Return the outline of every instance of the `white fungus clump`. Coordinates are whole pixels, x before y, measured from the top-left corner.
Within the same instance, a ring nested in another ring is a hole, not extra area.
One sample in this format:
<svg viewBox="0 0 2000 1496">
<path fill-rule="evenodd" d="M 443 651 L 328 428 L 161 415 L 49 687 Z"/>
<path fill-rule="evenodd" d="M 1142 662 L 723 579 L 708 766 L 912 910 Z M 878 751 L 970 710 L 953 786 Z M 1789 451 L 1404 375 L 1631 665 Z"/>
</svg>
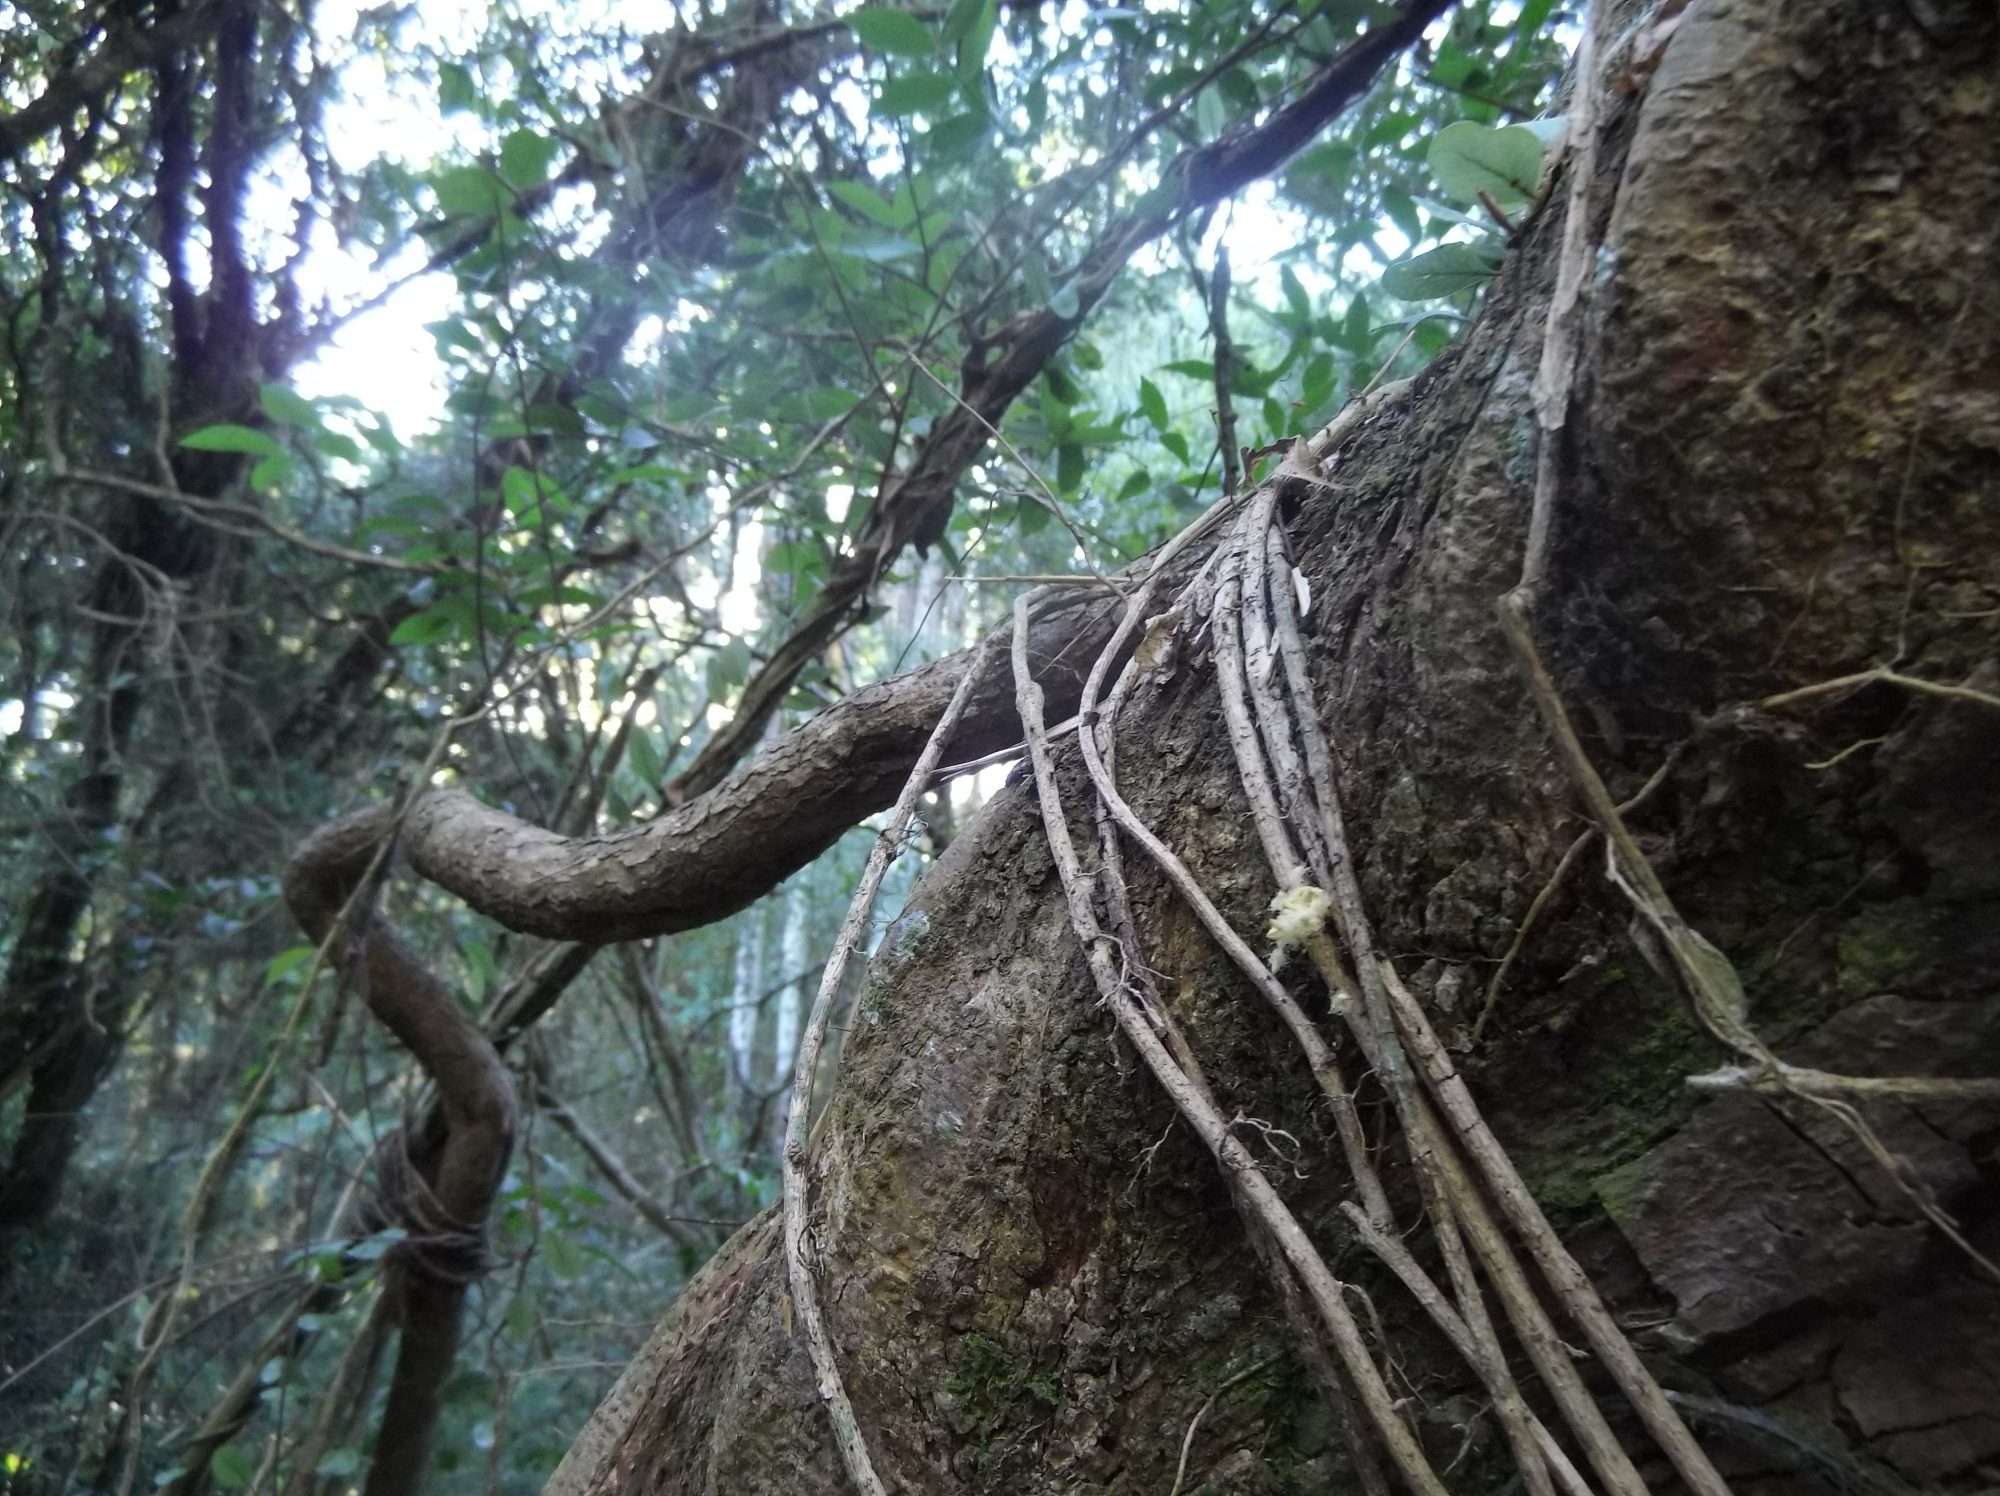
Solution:
<svg viewBox="0 0 2000 1496">
<path fill-rule="evenodd" d="M 1325 891 L 1313 885 L 1303 885 L 1280 892 L 1269 905 L 1274 916 L 1264 933 L 1274 946 L 1270 963 L 1274 973 L 1282 968 L 1287 953 L 1301 946 L 1324 926 L 1330 907 L 1330 899 Z"/>
</svg>

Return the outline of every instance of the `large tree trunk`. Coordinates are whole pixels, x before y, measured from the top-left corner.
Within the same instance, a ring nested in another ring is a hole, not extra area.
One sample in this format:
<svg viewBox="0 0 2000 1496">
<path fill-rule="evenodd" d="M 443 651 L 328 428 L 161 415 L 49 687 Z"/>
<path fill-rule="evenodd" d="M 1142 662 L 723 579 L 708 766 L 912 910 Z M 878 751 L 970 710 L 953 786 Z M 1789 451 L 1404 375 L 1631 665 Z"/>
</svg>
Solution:
<svg viewBox="0 0 2000 1496">
<path fill-rule="evenodd" d="M 1764 697 L 1886 665 L 1918 681 L 2000 689 L 2000 291 L 2000 86 L 1990 5 L 1694 0 L 1647 83 L 1648 38 L 1605 59 L 1617 81 L 1591 196 L 1592 275 L 1537 636 L 1594 761 L 1621 800 L 1673 762 L 1631 821 L 1680 908 L 1744 973 L 1753 1025 L 1787 1059 L 1855 1073 L 1991 1074 L 2000 1036 L 2000 711 L 1879 679 L 1770 706 Z M 1459 352 L 1350 444 L 1288 528 L 1311 594 L 1318 689 L 1369 910 L 1536 1192 L 1738 1490 L 1866 1488 L 1878 1460 L 1909 1481 L 1970 1489 L 2000 1460 L 2000 1290 L 1823 1111 L 1741 1092 L 1705 1099 L 1683 1081 L 1731 1060 L 1642 954 L 1594 845 L 1544 905 L 1473 1044 L 1489 981 L 1585 820 L 1494 618 L 1521 567 L 1537 458 L 1532 395 L 1562 222 L 1560 181 Z M 1223 1182 L 1098 1005 L 1067 918 L 1025 770 L 934 867 L 868 976 L 812 1167 L 823 1302 L 860 1424 L 891 1488 L 930 1492 L 1168 1491 L 1190 1420 L 1232 1371 L 1278 1358 L 1218 1402 L 1193 1437 L 1188 1492 L 1350 1488 Z M 556 1474 L 550 1493 L 838 1491 L 845 1483 L 787 1299 L 779 1230 L 769 1215 L 743 1230 L 688 1290 Z M 1326 1117 L 1277 1027 L 1158 878 L 1132 869 L 1147 955 L 1224 1102 L 1304 1139 L 1304 1177 L 1281 1185 L 1321 1242 L 1339 1243 L 1345 1179 Z M 1250 931 L 1272 892 L 1218 718 L 1213 669 L 1197 637 L 1167 684 L 1138 694 L 1119 725 L 1125 793 Z M 1870 1103 L 1864 1112 L 1909 1173 L 1991 1255 L 1997 1226 L 1991 1109 Z M 1498 1488 L 1506 1451 L 1412 1312 L 1350 1256 L 1342 1265 L 1370 1290 L 1438 1467 L 1468 1442 L 1453 1490 Z M 1662 1467 L 1634 1422 L 1612 1418 L 1649 1473 Z M 1071 752 L 1064 797 L 1083 794 Z"/>
</svg>

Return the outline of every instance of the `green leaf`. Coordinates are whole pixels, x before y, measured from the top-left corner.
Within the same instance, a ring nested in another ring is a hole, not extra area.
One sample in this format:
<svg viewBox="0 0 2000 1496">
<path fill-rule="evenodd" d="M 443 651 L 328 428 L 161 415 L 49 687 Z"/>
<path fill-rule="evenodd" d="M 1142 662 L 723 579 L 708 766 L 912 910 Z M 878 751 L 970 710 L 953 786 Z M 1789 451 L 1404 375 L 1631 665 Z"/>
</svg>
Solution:
<svg viewBox="0 0 2000 1496">
<path fill-rule="evenodd" d="M 361 462 L 363 455 L 361 447 L 350 435 L 336 431 L 321 431 L 312 438 L 315 449 L 325 456 L 349 462 Z"/>
<path fill-rule="evenodd" d="M 955 94 L 955 85 L 950 77 L 940 73 L 919 71 L 892 78 L 885 82 L 877 97 L 877 105 L 885 115 L 904 116 L 920 112 L 931 114 L 938 113 L 951 102 Z"/>
<path fill-rule="evenodd" d="M 480 166 L 459 166 L 444 171 L 435 179 L 433 186 L 441 211 L 451 217 L 494 217 L 508 201 L 504 185 L 490 170 Z"/>
<path fill-rule="evenodd" d="M 216 1485 L 225 1489 L 239 1489 L 248 1484 L 255 1472 L 255 1462 L 251 1454 L 239 1446 L 230 1444 L 215 1450 L 210 1461 L 211 1474 Z"/>
<path fill-rule="evenodd" d="M 308 945 L 298 945 L 289 948 L 275 956 L 266 964 L 264 979 L 266 983 L 274 983 L 310 962 L 315 954 L 315 947 Z"/>
<path fill-rule="evenodd" d="M 635 483 L 654 484 L 670 484 L 682 480 L 686 475 L 676 470 L 658 463 L 649 463 L 619 469 L 605 476 L 602 482 L 606 488 Z"/>
<path fill-rule="evenodd" d="M 557 140 L 538 131 L 526 128 L 518 128 L 509 132 L 502 142 L 499 155 L 501 177 L 516 190 L 526 190 L 540 185 L 545 179 L 559 148 Z"/>
<path fill-rule="evenodd" d="M 986 59 L 997 27 L 998 13 L 996 0 L 984 0 L 977 7 L 973 22 L 957 42 L 956 60 L 959 78 L 969 91 L 976 91 L 984 73 Z"/>
<path fill-rule="evenodd" d="M 816 421 L 824 421 L 845 414 L 854 403 L 854 397 L 848 390 L 835 386 L 819 386 L 807 391 L 803 397 L 810 418 Z"/>
<path fill-rule="evenodd" d="M 1462 48 L 1449 40 L 1440 42 L 1428 76 L 1431 80 L 1448 89 L 1464 89 L 1478 68 L 1477 62 Z"/>
<path fill-rule="evenodd" d="M 1300 402 L 1307 412 L 1316 412 L 1332 395 L 1335 385 L 1335 363 L 1330 355 L 1323 353 L 1314 357 L 1307 365 L 1302 377 L 1300 393 Z"/>
<path fill-rule="evenodd" d="M 440 358 L 445 357 L 451 350 L 456 349 L 477 355 L 484 353 L 484 346 L 476 330 L 467 321 L 456 319 L 448 319 L 425 325 L 433 335 Z"/>
<path fill-rule="evenodd" d="M 1476 288 L 1497 273 L 1503 257 L 1497 247 L 1455 243 L 1446 245 L 1389 267 L 1382 278 L 1382 286 L 1390 294 L 1409 301 L 1426 300 L 1453 295 Z"/>
<path fill-rule="evenodd" d="M 1364 295 L 1356 295 L 1350 303 L 1343 321 L 1339 342 L 1359 355 L 1365 356 L 1372 348 L 1374 340 L 1369 309 Z"/>
<path fill-rule="evenodd" d="M 1121 487 L 1117 496 L 1117 502 L 1125 502 L 1148 490 L 1152 484 L 1151 474 L 1145 469 L 1141 468 L 1130 474 Z"/>
<path fill-rule="evenodd" d="M 1068 438 L 1073 421 L 1071 407 L 1065 402 L 1054 378 L 1052 365 L 1038 388 L 1038 403 L 1043 422 L 1051 441 L 1059 442 Z"/>
<path fill-rule="evenodd" d="M 1426 359 L 1433 358 L 1452 342 L 1452 329 L 1440 320 L 1427 319 L 1416 324 L 1412 340 L 1419 353 Z"/>
<path fill-rule="evenodd" d="M 1216 81 L 1219 90 L 1240 114 L 1251 114 L 1258 108 L 1261 102 L 1255 80 L 1249 72 L 1240 66 L 1228 70 Z"/>
<path fill-rule="evenodd" d="M 746 679 L 751 661 L 750 647 L 744 640 L 736 639 L 717 650 L 707 663 L 706 682 L 708 693 L 713 701 L 721 701 Z"/>
<path fill-rule="evenodd" d="M 955 44 L 967 34 L 987 4 L 987 0 L 955 0 L 945 20 L 942 33 L 944 40 Z"/>
<path fill-rule="evenodd" d="M 910 57 L 929 57 L 934 51 L 934 40 L 928 28 L 915 17 L 905 12 L 885 7 L 864 7 L 846 16 L 846 22 L 865 46 L 877 52 Z"/>
<path fill-rule="evenodd" d="M 937 156 L 947 159 L 963 157 L 985 138 L 992 122 L 983 111 L 970 111 L 947 117 L 933 124 L 925 138 Z"/>
<path fill-rule="evenodd" d="M 828 557 L 823 543 L 813 539 L 801 539 L 781 543 L 772 547 L 765 557 L 764 565 L 767 571 L 799 581 L 812 581 L 824 577 L 827 571 Z"/>
<path fill-rule="evenodd" d="M 1516 36 L 1528 36 L 1538 31 L 1553 9 L 1555 0 L 1525 0 L 1515 21 L 1513 29 Z"/>
<path fill-rule="evenodd" d="M 199 451 L 251 454 L 263 457 L 282 455 L 283 447 L 267 433 L 236 424 L 224 423 L 202 427 L 181 438 L 180 446 Z"/>
<path fill-rule="evenodd" d="M 1477 202 L 1482 191 L 1502 206 L 1526 202 L 1538 191 L 1543 157 L 1542 145 L 1533 132 L 1519 126 L 1493 128 L 1462 120 L 1447 126 L 1432 139 L 1428 155 L 1429 166 L 1446 195 L 1464 202 Z"/>
<path fill-rule="evenodd" d="M 550 480 L 518 466 L 509 466 L 504 473 L 501 486 L 504 505 L 510 514 L 519 515 L 533 508 L 539 498 L 545 495 L 553 496 L 558 491 L 556 485 Z"/>
<path fill-rule="evenodd" d="M 551 1231 L 543 1235 L 540 1242 L 540 1253 L 544 1263 L 552 1275 L 559 1280 L 565 1281 L 575 1278 L 586 1267 L 584 1255 L 567 1234 Z"/>
<path fill-rule="evenodd" d="M 520 609 L 528 610 L 553 605 L 574 605 L 595 609 L 603 606 L 606 600 L 602 595 L 589 589 L 566 583 L 560 585 L 543 582 L 523 589 L 515 594 L 515 602 Z"/>
<path fill-rule="evenodd" d="M 1219 86 L 1213 86 L 1203 90 L 1195 99 L 1195 122 L 1198 138 L 1204 142 L 1211 142 L 1220 136 L 1229 123 L 1230 115 L 1228 104 L 1222 96 Z"/>
<path fill-rule="evenodd" d="M 914 213 L 900 212 L 871 188 L 857 181 L 837 181 L 827 184 L 826 190 L 839 201 L 877 224 L 890 228 L 902 228 L 914 220 Z"/>
<path fill-rule="evenodd" d="M 1397 144 L 1411 132 L 1419 127 L 1422 122 L 1418 115 L 1401 111 L 1391 111 L 1380 118 L 1370 127 L 1364 138 L 1364 149 Z"/>
<path fill-rule="evenodd" d="M 451 614 L 432 609 L 412 616 L 402 621 L 392 632 L 388 641 L 391 646 L 421 646 L 431 644 L 452 634 L 455 627 Z"/>
<path fill-rule="evenodd" d="M 290 478 L 295 470 L 295 462 L 287 452 L 279 451 L 262 458 L 252 467 L 247 480 L 251 488 L 260 492 L 271 492 L 283 486 Z"/>
<path fill-rule="evenodd" d="M 1204 360 L 1179 360 L 1163 365 L 1163 370 L 1188 377 L 1212 382 L 1214 378 L 1214 366 L 1212 362 Z"/>
<path fill-rule="evenodd" d="M 660 411 L 660 418 L 671 424 L 682 424 L 694 422 L 705 417 L 717 407 L 715 395 L 704 390 L 690 389 L 671 396 Z"/>
<path fill-rule="evenodd" d="M 286 386 L 272 383 L 265 383 L 260 386 L 260 405 L 266 415 L 279 424 L 316 430 L 320 423 L 318 412 L 311 403 Z"/>
<path fill-rule="evenodd" d="M 336 1479 L 350 1477 L 361 1469 L 361 1456 L 357 1450 L 350 1448 L 338 1448 L 327 1452 L 316 1465 L 315 1472 L 319 1476 Z"/>
<path fill-rule="evenodd" d="M 1189 446 L 1184 436 L 1178 431 L 1161 432 L 1161 442 L 1183 465 L 1191 461 Z"/>
<path fill-rule="evenodd" d="M 922 245 L 912 238 L 891 234 L 852 240 L 840 246 L 837 253 L 871 263 L 882 264 L 922 254 Z"/>
<path fill-rule="evenodd" d="M 468 995 L 475 1004 L 483 999 L 497 973 L 497 965 L 491 946 L 483 940 L 475 938 L 464 943 L 462 951 L 468 975 Z"/>
<path fill-rule="evenodd" d="M 474 110 L 478 102 L 477 88 L 469 69 L 457 62 L 447 62 L 441 65 L 439 72 L 439 107 L 442 114 Z"/>
<path fill-rule="evenodd" d="M 1080 421 L 1071 428 L 1070 439 L 1079 445 L 1087 447 L 1091 446 L 1114 447 L 1122 445 L 1126 435 L 1122 422 L 1104 422 Z"/>
<path fill-rule="evenodd" d="M 1038 499 L 1024 494 L 1018 501 L 1016 513 L 1016 526 L 1022 536 L 1031 536 L 1046 528 L 1051 518 L 1049 511 Z"/>
<path fill-rule="evenodd" d="M 1080 487 L 1085 473 L 1086 464 L 1084 448 L 1074 444 L 1064 444 L 1058 448 L 1058 489 L 1065 494 L 1074 493 Z"/>
<path fill-rule="evenodd" d="M 1244 360 L 1238 359 L 1231 362 L 1229 386 L 1232 393 L 1251 398 L 1262 398 L 1268 393 L 1276 378 L 1277 370 L 1261 370 Z"/>
<path fill-rule="evenodd" d="M 1281 284 L 1290 312 L 1303 323 L 1309 319 L 1311 314 L 1311 302 L 1308 294 L 1291 267 L 1287 265 L 1281 268 Z"/>
<path fill-rule="evenodd" d="M 518 1339 L 526 1339 L 534 1330 L 537 1323 L 537 1306 L 532 1291 L 518 1292 L 510 1302 L 503 1317 L 508 1332 Z"/>
<path fill-rule="evenodd" d="M 1383 208 L 1397 228 L 1410 240 L 1412 247 L 1423 238 L 1422 222 L 1414 199 L 1409 193 L 1393 185 L 1384 187 L 1382 195 Z"/>
<path fill-rule="evenodd" d="M 357 1241 L 347 1249 L 347 1256 L 355 1261 L 368 1262 L 379 1260 L 406 1238 L 407 1234 L 402 1228 L 390 1227 Z"/>
<path fill-rule="evenodd" d="M 628 741 L 628 757 L 632 770 L 643 783 L 650 787 L 659 784 L 663 766 L 659 751 L 652 735 L 649 731 L 635 727 Z"/>
<path fill-rule="evenodd" d="M 1139 408 L 1156 430 L 1164 433 L 1169 427 L 1169 414 L 1163 394 L 1149 379 L 1142 377 L 1139 383 Z"/>
<path fill-rule="evenodd" d="M 1102 369 L 1104 362 L 1102 354 L 1091 342 L 1079 340 L 1071 345 L 1071 354 L 1078 366 L 1087 371 L 1096 371 Z"/>
</svg>

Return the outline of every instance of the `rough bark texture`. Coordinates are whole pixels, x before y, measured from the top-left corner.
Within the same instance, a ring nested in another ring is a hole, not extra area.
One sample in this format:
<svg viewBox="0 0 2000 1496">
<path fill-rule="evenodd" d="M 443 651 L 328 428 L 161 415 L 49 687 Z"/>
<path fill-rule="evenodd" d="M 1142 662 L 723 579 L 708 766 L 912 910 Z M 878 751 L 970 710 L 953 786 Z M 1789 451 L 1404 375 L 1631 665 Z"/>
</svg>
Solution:
<svg viewBox="0 0 2000 1496">
<path fill-rule="evenodd" d="M 418 797 L 409 813 L 405 841 L 417 871 L 519 932 L 597 944 L 697 928 L 743 909 L 821 853 L 859 820 L 893 804 L 920 750 L 977 650 L 968 650 L 853 694 L 780 741 L 705 794 L 625 833 L 568 837 L 487 807 L 463 791 L 432 791 Z M 1056 710 L 1072 711 L 1090 663 L 1116 625 L 1117 605 L 1104 591 L 1070 589 L 1054 595 L 1039 613 L 1034 633 L 1035 667 Z M 976 686 L 948 750 L 947 763 L 970 759 L 1020 741 L 1006 672 L 992 669 Z"/>
<path fill-rule="evenodd" d="M 1631 795 L 1675 747 L 1675 767 L 1633 821 L 1683 912 L 1737 962 L 1759 1031 L 1787 1058 L 1859 1073 L 1991 1074 L 2000 1058 L 2000 713 L 1876 684 L 1766 712 L 1759 698 L 1889 661 L 1923 679 L 2000 688 L 1999 77 L 1991 6 L 1694 0 L 1644 95 L 1614 109 L 1592 205 L 1601 243 L 1539 639 L 1614 794 Z M 910 1492 L 1164 1492 L 1189 1418 L 1232 1371 L 1277 1357 L 1218 1403 L 1196 1437 L 1187 1491 L 1258 1493 L 1351 1487 L 1219 1179 L 1095 1007 L 1029 796 L 1018 781 L 952 843 L 877 958 L 860 999 L 814 1166 L 825 1303 L 849 1390 L 883 1476 Z M 1842 1132 L 1791 1104 L 1690 1093 L 1682 1079 L 1728 1060 L 1638 952 L 1593 854 L 1550 901 L 1465 1066 L 1500 1134 L 1741 1492 L 1990 1486 L 2000 1452 L 2000 1297 Z M 1584 825 L 1494 623 L 1493 601 L 1518 575 L 1536 455 L 1531 396 L 1558 221 L 1538 220 L 1461 351 L 1345 450 L 1321 498 L 1290 517 L 1294 549 L 1311 582 L 1321 712 L 1334 737 L 1360 874 L 1380 938 L 1461 1048 L 1519 920 Z M 776 1228 L 765 1219 L 741 1232 L 688 1290 L 551 1483 L 550 1493 L 747 1493 L 842 1489 L 803 1348 L 790 1332 Z M 1342 1179 L 1328 1121 L 1276 1029 L 1157 880 L 1133 870 L 1148 953 L 1221 1096 L 1304 1140 L 1308 1177 L 1284 1186 L 1324 1241 L 1338 1244 Z M 1133 801 L 1249 929 L 1272 891 L 1230 770 L 1208 660 L 1196 650 L 1121 723 L 1121 776 Z M 1412 1316 L 1347 1257 L 1380 1308 L 1422 1432 L 1457 1492 L 1501 1489 L 1505 1449 Z M 1991 1112 L 1871 1104 L 1870 1120 L 1986 1251 L 2000 1234 Z"/>
</svg>

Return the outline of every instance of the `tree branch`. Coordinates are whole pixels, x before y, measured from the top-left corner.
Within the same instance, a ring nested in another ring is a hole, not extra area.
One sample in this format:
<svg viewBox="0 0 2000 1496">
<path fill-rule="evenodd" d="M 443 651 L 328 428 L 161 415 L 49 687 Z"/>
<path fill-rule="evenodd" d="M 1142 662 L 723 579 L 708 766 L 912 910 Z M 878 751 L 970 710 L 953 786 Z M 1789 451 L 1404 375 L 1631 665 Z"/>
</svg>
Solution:
<svg viewBox="0 0 2000 1496">
<path fill-rule="evenodd" d="M 52 81 L 33 102 L 0 120 L 0 164 L 13 160 L 36 140 L 100 99 L 134 72 L 156 64 L 183 47 L 206 39 L 226 20 L 227 6 L 208 0 L 167 21 L 146 27 L 123 25 L 111 28 L 105 44 L 91 57 Z"/>
<path fill-rule="evenodd" d="M 728 782 L 634 830 L 613 836 L 563 836 L 486 806 L 461 789 L 433 791 L 417 799 L 404 826 L 404 846 L 416 871 L 517 932 L 601 944 L 697 928 L 743 908 L 819 854 L 845 831 L 891 803 L 975 651 L 966 651 L 849 696 L 776 744 Z M 1075 701 L 1091 656 L 1111 634 L 1117 601 L 1064 588 L 1046 598 L 1039 611 L 1034 646 L 1045 689 L 1055 704 Z M 1020 739 L 1006 674 L 996 670 L 980 681 L 950 747 L 955 757 L 972 757 Z"/>
<path fill-rule="evenodd" d="M 765 725 L 803 669 L 850 623 L 875 583 L 909 544 L 925 552 L 942 538 L 954 507 L 956 487 L 1012 404 L 1084 322 L 1135 253 L 1176 224 L 1280 166 L 1372 84 L 1383 66 L 1451 5 L 1452 0 L 1409 0 L 1391 21 L 1372 29 L 1320 69 L 1300 97 L 1259 126 L 1238 125 L 1210 144 L 1184 152 L 1164 171 L 1161 203 L 1144 203 L 1103 230 L 1067 281 L 1077 300 L 1069 316 L 1046 306 L 1019 314 L 967 360 L 956 402 L 935 421 L 908 470 L 885 488 L 863 525 L 852 552 L 836 565 L 810 612 L 745 687 L 734 720 L 710 741 L 672 788 L 674 799 L 707 793 L 760 740 Z"/>
</svg>

